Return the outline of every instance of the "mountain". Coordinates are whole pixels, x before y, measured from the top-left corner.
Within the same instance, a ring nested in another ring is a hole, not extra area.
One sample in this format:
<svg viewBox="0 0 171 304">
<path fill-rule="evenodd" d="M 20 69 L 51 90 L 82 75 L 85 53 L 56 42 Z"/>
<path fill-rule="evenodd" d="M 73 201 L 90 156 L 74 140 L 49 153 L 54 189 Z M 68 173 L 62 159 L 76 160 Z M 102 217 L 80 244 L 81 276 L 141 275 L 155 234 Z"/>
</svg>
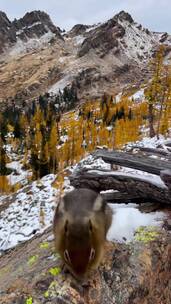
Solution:
<svg viewBox="0 0 171 304">
<path fill-rule="evenodd" d="M 39 11 L 34 11 L 26 14 L 23 18 L 11 22 L 4 12 L 0 12 L 0 80 L 1 84 L 0 91 L 0 101 L 10 99 L 16 96 L 20 99 L 30 100 L 30 99 L 46 92 L 56 94 L 66 86 L 74 83 L 78 91 L 79 99 L 97 98 L 105 93 L 114 94 L 118 92 L 124 87 L 128 85 L 135 85 L 139 86 L 143 81 L 149 77 L 147 69 L 148 63 L 150 59 L 155 53 L 160 44 L 164 44 L 167 58 L 170 56 L 171 46 L 171 36 L 166 33 L 160 33 L 152 32 L 136 23 L 128 13 L 122 11 L 111 19 L 104 23 L 100 23 L 92 26 L 80 24 L 76 25 L 68 32 L 63 32 L 53 24 L 50 18 L 46 13 Z"/>
<path fill-rule="evenodd" d="M 59 28 L 55 27 L 50 18 L 45 12 L 38 11 L 34 11 L 29 13 L 26 13 L 24 17 L 18 20 L 15 19 L 12 23 L 5 14 L 5 13 L 0 11 L 0 38 L 1 42 L 0 51 L 2 53 L 6 51 L 11 47 L 15 46 L 16 47 L 23 44 L 28 42 L 33 39 L 38 39 L 40 40 L 43 36 L 46 37 L 45 40 L 47 42 L 53 37 L 55 36 L 62 40 Z M 24 52 L 24 47 L 20 50 Z"/>
</svg>

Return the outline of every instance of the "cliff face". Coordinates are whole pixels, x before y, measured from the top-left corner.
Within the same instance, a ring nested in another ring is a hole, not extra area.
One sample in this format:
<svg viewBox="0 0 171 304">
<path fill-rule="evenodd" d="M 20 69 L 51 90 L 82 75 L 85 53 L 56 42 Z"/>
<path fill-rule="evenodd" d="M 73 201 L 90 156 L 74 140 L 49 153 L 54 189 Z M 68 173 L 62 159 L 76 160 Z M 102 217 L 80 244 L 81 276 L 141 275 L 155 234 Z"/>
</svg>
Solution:
<svg viewBox="0 0 171 304">
<path fill-rule="evenodd" d="M 12 23 L 11 22 L 8 18 L 5 13 L 0 11 L 0 44 L 0 53 L 2 53 L 6 45 L 11 46 L 13 42 L 14 43 L 16 42 L 16 38 L 15 31 L 12 27 Z"/>
<path fill-rule="evenodd" d="M 99 56 L 103 58 L 106 55 L 113 49 L 115 53 L 116 54 L 120 52 L 118 39 L 123 37 L 125 33 L 125 29 L 114 19 L 110 19 L 107 23 L 101 25 L 96 29 L 92 30 L 88 36 L 84 41 L 82 44 L 78 53 L 78 56 L 82 57 L 82 56 L 86 55 L 89 51 L 94 50 Z"/>
<path fill-rule="evenodd" d="M 35 38 L 35 37 L 39 38 L 49 32 L 53 33 L 60 39 L 62 39 L 62 36 L 60 34 L 60 29 L 55 26 L 52 22 L 49 16 L 44 12 L 38 11 L 35 11 L 28 13 L 22 18 L 18 20 L 14 20 L 12 23 L 12 27 L 15 29 L 17 38 L 22 39 L 20 40 L 26 41 L 29 39 Z"/>
</svg>

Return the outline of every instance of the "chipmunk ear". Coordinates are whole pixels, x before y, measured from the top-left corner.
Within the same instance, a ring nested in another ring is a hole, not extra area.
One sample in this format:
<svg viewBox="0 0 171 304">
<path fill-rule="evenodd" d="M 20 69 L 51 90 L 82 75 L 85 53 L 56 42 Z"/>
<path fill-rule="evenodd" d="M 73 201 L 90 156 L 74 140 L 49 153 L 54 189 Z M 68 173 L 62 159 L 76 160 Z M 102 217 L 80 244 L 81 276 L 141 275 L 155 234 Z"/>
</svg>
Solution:
<svg viewBox="0 0 171 304">
<path fill-rule="evenodd" d="M 94 202 L 93 210 L 96 211 L 100 211 L 102 209 L 103 205 L 103 198 L 99 195 L 98 195 Z"/>
</svg>

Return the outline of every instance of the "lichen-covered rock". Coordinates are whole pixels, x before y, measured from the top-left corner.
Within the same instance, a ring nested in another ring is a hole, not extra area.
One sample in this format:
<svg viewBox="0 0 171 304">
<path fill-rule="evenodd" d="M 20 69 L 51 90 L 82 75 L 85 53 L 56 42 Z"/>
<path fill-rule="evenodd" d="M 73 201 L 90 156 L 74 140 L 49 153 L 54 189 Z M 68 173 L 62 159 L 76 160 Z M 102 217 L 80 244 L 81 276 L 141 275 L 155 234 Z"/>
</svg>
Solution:
<svg viewBox="0 0 171 304">
<path fill-rule="evenodd" d="M 65 272 L 60 258 L 54 251 L 54 247 L 51 230 L 49 228 L 42 236 L 37 236 L 32 240 L 20 245 L 15 249 L 8 252 L 0 258 L 0 293 L 1 299 L 0 303 L 5 304 L 51 304 L 55 303 L 70 304 L 85 304 L 89 303 L 96 304 L 149 304 L 153 303 L 158 304 L 171 304 L 171 235 L 166 230 L 162 230 L 153 231 L 151 226 L 150 230 L 143 227 L 137 231 L 134 241 L 127 244 L 111 243 L 107 243 L 104 260 L 99 270 L 92 273 L 87 281 L 82 284 L 75 280 L 70 274 Z"/>
</svg>

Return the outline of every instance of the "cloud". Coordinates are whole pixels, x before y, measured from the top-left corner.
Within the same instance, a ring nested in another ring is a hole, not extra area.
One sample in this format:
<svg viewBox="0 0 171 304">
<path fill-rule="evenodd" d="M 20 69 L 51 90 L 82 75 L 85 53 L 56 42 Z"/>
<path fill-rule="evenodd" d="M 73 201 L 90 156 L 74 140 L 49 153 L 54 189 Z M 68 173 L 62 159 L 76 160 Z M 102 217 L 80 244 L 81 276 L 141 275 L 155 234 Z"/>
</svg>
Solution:
<svg viewBox="0 0 171 304">
<path fill-rule="evenodd" d="M 166 31 L 171 32 L 170 12 L 171 10 L 171 0 L 145 0 L 141 1 L 133 0 L 74 0 L 71 1 L 67 0 L 24 0 L 0 0 L 0 9 L 6 12 L 10 19 L 19 18 L 23 16 L 26 12 L 34 10 L 43 10 L 47 12 L 51 17 L 54 23 L 62 28 L 66 28 L 67 29 L 71 28 L 74 24 L 79 23 L 90 24 L 95 23 L 109 19 L 121 10 L 124 10 L 130 13 L 136 21 L 140 23 L 144 26 L 152 30 L 161 31 Z"/>
</svg>

